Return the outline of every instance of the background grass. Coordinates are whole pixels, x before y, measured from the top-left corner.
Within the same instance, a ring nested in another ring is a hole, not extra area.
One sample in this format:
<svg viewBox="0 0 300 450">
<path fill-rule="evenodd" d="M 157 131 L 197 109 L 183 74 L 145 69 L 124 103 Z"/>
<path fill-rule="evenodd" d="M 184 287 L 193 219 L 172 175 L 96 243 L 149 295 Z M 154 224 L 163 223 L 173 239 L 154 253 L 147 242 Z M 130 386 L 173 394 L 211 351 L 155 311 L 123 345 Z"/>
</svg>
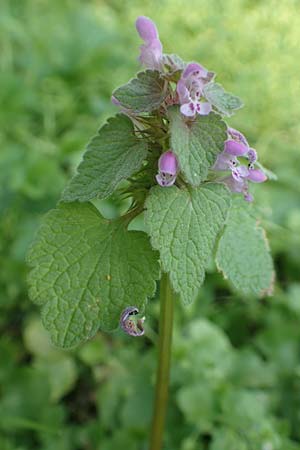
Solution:
<svg viewBox="0 0 300 450">
<path fill-rule="evenodd" d="M 242 298 L 233 293 L 213 268 L 200 292 L 198 301 L 189 308 L 176 307 L 171 394 L 165 450 L 290 450 L 300 448 L 300 197 L 300 83 L 299 78 L 300 42 L 300 3 L 296 0 L 229 0 L 225 1 L 191 0 L 184 3 L 177 0 L 146 1 L 1 0 L 0 8 L 0 299 L 0 450 L 80 450 L 146 449 L 151 411 L 155 366 L 155 345 L 148 339 L 135 340 L 116 332 L 113 336 L 101 334 L 75 351 L 63 352 L 52 347 L 39 319 L 37 308 L 27 299 L 25 253 L 44 212 L 55 206 L 63 187 L 80 159 L 85 144 L 107 117 L 116 112 L 110 101 L 111 90 L 128 80 L 138 69 L 137 60 L 139 41 L 133 24 L 139 14 L 148 15 L 157 22 L 165 52 L 176 52 L 186 60 L 196 60 L 218 73 L 218 80 L 229 90 L 243 98 L 246 106 L 229 122 L 247 135 L 252 146 L 259 151 L 262 163 L 278 174 L 279 180 L 258 187 L 255 192 L 256 204 L 269 237 L 277 271 L 275 296 L 261 301 Z M 158 304 L 152 300 L 148 312 L 148 324 L 157 329 Z M 118 214 L 119 205 L 109 200 L 103 205 L 109 214 Z"/>
</svg>

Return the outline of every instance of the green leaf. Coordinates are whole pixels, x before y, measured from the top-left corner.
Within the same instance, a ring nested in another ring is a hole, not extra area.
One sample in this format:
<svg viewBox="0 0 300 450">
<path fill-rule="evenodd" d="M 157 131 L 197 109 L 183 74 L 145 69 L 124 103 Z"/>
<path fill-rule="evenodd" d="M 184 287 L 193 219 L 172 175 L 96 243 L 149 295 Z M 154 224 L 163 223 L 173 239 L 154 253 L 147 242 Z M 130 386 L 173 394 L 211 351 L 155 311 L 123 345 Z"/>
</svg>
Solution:
<svg viewBox="0 0 300 450">
<path fill-rule="evenodd" d="M 218 83 L 213 83 L 213 82 L 205 85 L 203 90 L 203 94 L 206 99 L 222 113 L 227 116 L 231 116 L 234 112 L 234 111 L 243 107 L 243 103 L 240 98 L 232 94 L 225 91 L 222 86 Z"/>
<path fill-rule="evenodd" d="M 159 108 L 165 97 L 167 92 L 166 87 L 166 83 L 158 71 L 147 70 L 147 71 L 138 73 L 137 77 L 131 80 L 126 84 L 120 87 L 113 92 L 113 96 L 120 102 L 121 106 L 134 112 L 135 113 L 139 113 L 150 112 Z"/>
<path fill-rule="evenodd" d="M 153 297 L 159 273 L 158 256 L 152 249 L 146 233 L 127 230 L 122 220 L 112 221 L 104 220 L 95 207 L 90 204 L 73 203 L 75 204 L 60 204 L 58 208 L 47 214 L 28 255 L 28 262 L 33 269 L 29 275 L 30 297 L 36 303 L 42 305 L 42 317 L 44 325 L 50 332 L 53 342 L 58 346 L 71 347 L 94 335 L 99 328 L 109 331 L 115 329 L 118 325 L 120 314 L 128 306 L 133 305 L 143 310 L 147 297 Z"/>
<path fill-rule="evenodd" d="M 244 200 L 236 197 L 232 205 L 224 233 L 220 240 L 217 252 L 216 260 L 218 268 L 223 272 L 224 277 L 228 279 L 237 290 L 246 295 L 262 296 L 271 294 L 273 288 L 274 274 L 273 264 L 264 230 L 258 225 L 257 220 L 253 215 L 251 205 L 247 204 Z"/>
<path fill-rule="evenodd" d="M 193 424 L 197 424 L 201 423 L 201 431 L 203 432 L 210 433 L 213 429 L 213 424 L 217 415 L 215 398 L 216 394 L 212 388 L 207 384 L 201 384 L 197 381 L 195 384 L 187 385 L 184 384 L 177 392 L 177 402 L 180 409 L 189 423 Z"/>
<path fill-rule="evenodd" d="M 62 195 L 63 201 L 70 202 L 77 200 L 84 202 L 97 197 L 102 198 L 108 197 L 113 192 L 120 181 L 129 177 L 140 168 L 147 154 L 147 143 L 135 136 L 133 125 L 130 119 L 124 115 L 120 114 L 108 120 L 108 122 L 98 132 L 98 133 L 90 142 L 75 175 L 71 180 Z"/>
<path fill-rule="evenodd" d="M 151 238 L 151 242 L 154 248 L 160 251 L 163 270 L 170 273 L 171 282 L 175 291 L 179 293 L 184 303 L 191 303 L 196 296 L 205 276 L 205 269 L 209 259 L 212 255 L 216 240 L 224 224 L 230 203 L 231 194 L 223 184 L 209 183 L 189 191 L 175 187 L 166 188 L 156 187 L 152 189 L 146 203 L 145 219 Z"/>
<path fill-rule="evenodd" d="M 172 70 L 176 71 L 178 70 L 182 71 L 186 66 L 186 64 L 178 55 L 174 54 L 164 54 L 163 57 L 163 63 Z"/>
<path fill-rule="evenodd" d="M 226 125 L 218 114 L 211 113 L 206 116 L 199 116 L 192 122 L 187 122 L 180 112 L 178 107 L 173 107 L 168 109 L 170 121 L 171 141 L 171 147 L 173 151 L 178 157 L 180 168 L 188 182 L 193 185 L 197 186 L 206 179 L 209 169 L 214 163 L 219 153 L 223 152 L 224 142 L 226 139 Z"/>
<path fill-rule="evenodd" d="M 61 354 L 57 354 L 56 357 L 49 358 L 39 357 L 35 362 L 34 367 L 41 372 L 44 378 L 48 380 L 50 391 L 50 399 L 55 402 L 61 399 L 65 395 L 73 389 L 78 375 L 77 371 L 77 367 L 73 358 L 60 350 Z"/>
</svg>

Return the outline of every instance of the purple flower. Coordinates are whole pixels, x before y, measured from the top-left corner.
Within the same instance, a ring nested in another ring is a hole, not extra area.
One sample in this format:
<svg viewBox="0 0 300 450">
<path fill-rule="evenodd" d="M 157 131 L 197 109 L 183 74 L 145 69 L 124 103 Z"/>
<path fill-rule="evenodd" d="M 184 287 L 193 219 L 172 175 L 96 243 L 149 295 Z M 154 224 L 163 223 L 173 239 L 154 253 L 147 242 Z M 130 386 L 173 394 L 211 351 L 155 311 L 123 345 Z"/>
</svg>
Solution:
<svg viewBox="0 0 300 450">
<path fill-rule="evenodd" d="M 240 165 L 231 169 L 232 175 L 233 178 L 238 182 L 242 183 L 244 179 L 248 177 L 249 173 L 249 171 L 247 167 L 243 165 Z"/>
<path fill-rule="evenodd" d="M 159 39 L 159 35 L 156 26 L 152 20 L 144 16 L 140 16 L 136 21 L 136 28 L 140 36 L 145 42 L 140 48 L 140 56 L 139 58 L 140 62 L 148 68 L 154 70 L 162 70 L 162 45 Z"/>
<path fill-rule="evenodd" d="M 188 117 L 193 117 L 195 114 L 206 115 L 212 110 L 210 103 L 200 101 L 204 85 L 212 79 L 214 75 L 212 72 L 208 72 L 204 67 L 197 63 L 189 63 L 183 72 L 181 77 L 177 84 L 177 90 L 180 106 L 181 104 L 180 110 L 182 114 Z"/>
<path fill-rule="evenodd" d="M 249 189 L 247 179 L 240 176 L 239 178 L 237 177 L 232 173 L 230 176 L 226 177 L 222 180 L 229 188 L 232 192 L 238 193 L 242 193 L 244 195 L 244 199 L 249 202 L 253 201 L 253 196 L 249 193 Z"/>
<path fill-rule="evenodd" d="M 143 325 L 145 318 L 137 318 L 137 316 L 139 312 L 138 308 L 131 306 L 125 309 L 122 313 L 120 319 L 120 326 L 123 330 L 126 333 L 132 336 L 141 336 L 144 334 L 144 330 Z"/>
<path fill-rule="evenodd" d="M 256 150 L 250 147 L 247 140 L 243 134 L 237 130 L 233 128 L 228 127 L 227 131 L 228 139 L 225 143 L 224 148 L 227 152 L 233 155 L 240 156 L 246 156 L 251 164 L 255 163 L 257 160 L 257 154 Z"/>
<path fill-rule="evenodd" d="M 172 186 L 175 182 L 178 171 L 178 162 L 175 154 L 170 150 L 161 155 L 158 162 L 158 166 L 159 172 L 156 176 L 156 179 L 159 185 L 163 187 L 167 187 Z"/>
<path fill-rule="evenodd" d="M 257 153 L 255 149 L 250 148 L 248 143 L 244 135 L 238 131 L 232 128 L 227 129 L 228 138 L 225 142 L 223 152 L 219 154 L 217 159 L 212 168 L 213 170 L 222 171 L 230 171 L 231 174 L 222 179 L 232 192 L 243 193 L 244 197 L 246 201 L 253 201 L 253 197 L 249 192 L 249 181 L 256 183 L 260 183 L 266 181 L 267 177 L 263 171 L 255 168 L 254 165 L 257 160 Z M 242 157 L 248 159 L 249 162 L 248 167 L 240 163 L 237 157 Z"/>
<path fill-rule="evenodd" d="M 266 175 L 262 171 L 258 169 L 253 169 L 245 167 L 247 166 L 240 165 L 240 166 L 233 168 L 230 176 L 226 177 L 222 180 L 229 188 L 233 192 L 239 193 L 243 193 L 245 200 L 249 202 L 253 201 L 253 196 L 249 193 L 249 189 L 248 180 L 256 183 L 260 183 L 266 181 L 267 179 Z"/>
<path fill-rule="evenodd" d="M 224 171 L 229 169 L 231 170 L 232 169 L 238 165 L 238 161 L 236 157 L 231 155 L 224 151 L 223 152 L 219 154 L 215 163 L 212 168 L 214 170 L 220 171 Z"/>
</svg>

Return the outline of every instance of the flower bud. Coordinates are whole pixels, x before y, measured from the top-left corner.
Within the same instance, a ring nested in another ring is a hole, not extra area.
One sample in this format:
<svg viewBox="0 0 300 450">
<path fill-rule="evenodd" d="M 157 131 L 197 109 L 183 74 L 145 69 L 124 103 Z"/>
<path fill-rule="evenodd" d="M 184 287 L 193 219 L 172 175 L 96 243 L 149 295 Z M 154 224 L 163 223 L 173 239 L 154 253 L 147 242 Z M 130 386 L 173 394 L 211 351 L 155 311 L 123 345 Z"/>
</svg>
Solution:
<svg viewBox="0 0 300 450">
<path fill-rule="evenodd" d="M 144 41 L 149 42 L 153 40 L 159 39 L 158 31 L 153 21 L 147 17 L 143 16 L 140 16 L 136 21 L 136 28 L 140 36 Z"/>
<path fill-rule="evenodd" d="M 156 26 L 152 20 L 144 16 L 140 16 L 136 21 L 136 28 L 140 36 L 145 42 L 140 48 L 140 54 L 139 59 L 142 64 L 148 68 L 152 70 L 162 70 L 162 45 L 159 39 L 159 35 Z"/>
<path fill-rule="evenodd" d="M 144 334 L 144 330 L 143 325 L 145 318 L 137 318 L 137 316 L 139 312 L 138 308 L 131 306 L 125 309 L 122 313 L 120 319 L 120 326 L 123 330 L 126 333 L 132 336 L 141 336 Z"/>
</svg>

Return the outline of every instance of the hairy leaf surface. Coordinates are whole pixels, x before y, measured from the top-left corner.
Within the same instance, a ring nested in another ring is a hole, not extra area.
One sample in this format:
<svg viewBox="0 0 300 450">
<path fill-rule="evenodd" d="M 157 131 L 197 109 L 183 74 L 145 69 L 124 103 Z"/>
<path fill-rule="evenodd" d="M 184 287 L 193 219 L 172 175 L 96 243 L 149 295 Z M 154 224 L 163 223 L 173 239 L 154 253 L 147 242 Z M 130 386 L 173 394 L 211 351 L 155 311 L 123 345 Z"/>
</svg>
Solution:
<svg viewBox="0 0 300 450">
<path fill-rule="evenodd" d="M 206 179 L 209 169 L 214 163 L 219 153 L 223 152 L 224 142 L 226 139 L 226 125 L 218 114 L 211 113 L 206 116 L 197 116 L 195 120 L 191 122 L 187 122 L 180 112 L 178 107 L 171 107 L 169 111 L 171 138 L 171 147 L 173 151 L 178 157 L 180 168 L 188 182 L 194 186 L 197 186 Z"/>
<path fill-rule="evenodd" d="M 261 296 L 271 294 L 273 288 L 274 274 L 273 264 L 269 249 L 268 242 L 263 229 L 257 222 L 257 220 L 253 215 L 251 205 L 247 204 L 243 199 L 235 198 L 229 213 L 226 228 L 220 240 L 217 252 L 216 260 L 218 268 L 237 290 L 244 294 L 249 295 Z"/>
<path fill-rule="evenodd" d="M 141 140 L 135 135 L 133 125 L 130 119 L 124 115 L 120 114 L 112 118 L 99 130 L 97 134 L 90 142 L 75 175 L 70 181 L 62 195 L 63 202 L 71 202 L 77 200 L 84 202 L 94 198 L 105 198 L 112 194 L 120 181 L 129 177 L 140 168 L 147 154 L 148 147 L 146 142 Z"/>
<path fill-rule="evenodd" d="M 169 273 L 174 290 L 179 293 L 183 303 L 189 303 L 194 300 L 204 280 L 206 266 L 212 254 L 218 236 L 224 225 L 230 203 L 231 194 L 223 184 L 209 183 L 189 191 L 175 187 L 166 188 L 156 187 L 152 189 L 146 203 L 145 221 L 149 231 L 153 247 L 159 251 L 163 270 Z"/>
<path fill-rule="evenodd" d="M 120 314 L 128 306 L 135 306 L 143 310 L 147 297 L 153 296 L 159 273 L 158 255 L 152 249 L 148 237 L 144 232 L 128 231 L 121 220 L 109 221 L 102 218 L 95 207 L 90 204 L 72 203 L 74 204 L 62 204 L 56 209 L 47 214 L 28 255 L 28 261 L 32 269 L 29 276 L 30 294 L 31 299 L 42 306 L 43 324 L 50 331 L 54 344 L 64 347 L 72 347 L 94 335 L 99 328 L 109 331 L 115 329 L 118 325 Z"/>
</svg>

